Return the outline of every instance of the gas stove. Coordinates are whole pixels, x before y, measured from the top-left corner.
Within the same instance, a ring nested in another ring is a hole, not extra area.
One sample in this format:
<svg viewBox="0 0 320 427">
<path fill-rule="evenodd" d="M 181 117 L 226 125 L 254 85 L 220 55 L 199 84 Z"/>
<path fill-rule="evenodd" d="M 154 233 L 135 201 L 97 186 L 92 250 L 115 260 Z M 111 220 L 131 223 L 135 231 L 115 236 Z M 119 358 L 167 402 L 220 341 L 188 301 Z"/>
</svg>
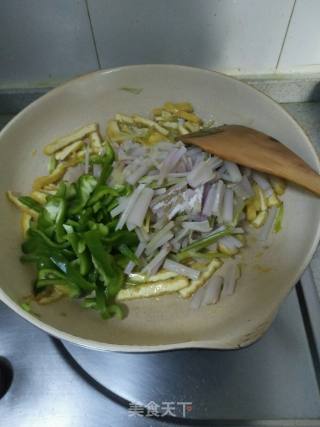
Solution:
<svg viewBox="0 0 320 427">
<path fill-rule="evenodd" d="M 320 426 L 320 327 L 320 300 L 319 296 L 320 266 L 318 254 L 296 288 L 288 296 L 269 331 L 256 343 L 247 348 L 233 351 L 185 350 L 146 354 L 130 354 L 92 351 L 54 339 L 22 319 L 0 302 L 0 426 L 38 427 L 156 426 L 160 425 L 231 426 Z M 309 104 L 287 104 L 288 108 L 308 131 L 317 145 L 320 132 L 314 128 L 319 119 L 320 103 Z M 10 119 L 12 115 L 0 115 L 0 126 Z M 27 98 L 22 102 L 27 103 L 32 99 Z"/>
<path fill-rule="evenodd" d="M 93 351 L 54 339 L 20 318 L 3 304 L 0 304 L 0 359 L 2 386 L 0 403 L 1 425 L 25 427 L 104 426 L 148 426 L 161 424 L 251 426 L 320 425 L 320 401 L 315 358 L 304 320 L 305 311 L 302 288 L 293 290 L 286 300 L 271 328 L 259 342 L 247 348 L 234 351 L 188 350 L 146 354 L 130 354 Z"/>
</svg>

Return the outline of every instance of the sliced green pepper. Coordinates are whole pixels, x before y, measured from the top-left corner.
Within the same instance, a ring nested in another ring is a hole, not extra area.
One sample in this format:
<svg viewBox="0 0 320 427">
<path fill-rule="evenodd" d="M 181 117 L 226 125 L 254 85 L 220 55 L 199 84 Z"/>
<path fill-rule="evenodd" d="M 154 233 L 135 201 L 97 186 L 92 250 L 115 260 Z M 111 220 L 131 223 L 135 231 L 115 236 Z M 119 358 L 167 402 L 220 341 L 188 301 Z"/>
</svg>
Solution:
<svg viewBox="0 0 320 427">
<path fill-rule="evenodd" d="M 88 206 L 90 206 L 94 204 L 105 196 L 110 195 L 114 197 L 116 197 L 118 196 L 118 192 L 111 188 L 105 185 L 99 184 L 101 185 L 97 186 L 94 192 L 91 196 L 87 203 Z"/>
<path fill-rule="evenodd" d="M 136 255 L 135 254 L 126 244 L 122 243 L 121 245 L 120 243 L 119 249 L 118 247 L 119 252 L 129 259 L 131 261 L 135 263 L 135 264 L 139 264 L 140 262 Z"/>
<path fill-rule="evenodd" d="M 103 245 L 98 232 L 94 231 L 90 231 L 85 233 L 84 238 L 87 245 L 91 253 L 92 259 L 95 266 L 102 278 L 106 288 L 107 296 L 115 296 L 119 291 L 123 285 L 124 281 L 124 276 L 123 272 L 119 269 L 115 263 L 113 257 L 105 249 Z"/>
<path fill-rule="evenodd" d="M 68 239 L 73 249 L 79 260 L 80 273 L 82 276 L 86 276 L 91 268 L 91 264 L 90 259 L 84 248 L 84 249 L 81 253 L 79 250 L 79 246 L 80 240 L 77 234 L 73 233 L 68 234 Z"/>
<path fill-rule="evenodd" d="M 72 215 L 80 213 L 87 203 L 91 195 L 95 189 L 97 185 L 97 180 L 93 176 L 89 175 L 82 175 L 79 179 L 77 185 L 77 195 L 75 199 L 72 203 L 68 213 Z"/>
<path fill-rule="evenodd" d="M 116 246 L 121 244 L 123 243 L 128 245 L 129 246 L 137 245 L 139 241 L 137 236 L 135 232 L 132 232 L 124 230 L 119 230 L 108 236 L 102 239 L 104 243 Z"/>
<path fill-rule="evenodd" d="M 40 204 L 29 196 L 22 196 L 18 197 L 18 199 L 22 204 L 31 209 L 39 213 L 42 211 L 42 205 Z"/>
<path fill-rule="evenodd" d="M 61 271 L 65 273 L 65 280 L 77 286 L 82 290 L 86 292 L 90 292 L 95 288 L 94 284 L 89 282 L 72 266 L 70 262 L 69 262 L 62 256 L 51 256 L 50 259 Z"/>
</svg>

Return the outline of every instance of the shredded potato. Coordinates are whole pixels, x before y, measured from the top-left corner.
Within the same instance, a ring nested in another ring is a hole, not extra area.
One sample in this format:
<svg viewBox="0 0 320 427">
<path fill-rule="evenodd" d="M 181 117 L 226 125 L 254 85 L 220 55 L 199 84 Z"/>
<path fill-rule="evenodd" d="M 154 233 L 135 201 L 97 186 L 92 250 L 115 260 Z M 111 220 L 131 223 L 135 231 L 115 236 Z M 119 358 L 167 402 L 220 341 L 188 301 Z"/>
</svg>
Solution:
<svg viewBox="0 0 320 427">
<path fill-rule="evenodd" d="M 24 238 L 27 236 L 27 231 L 29 230 L 30 226 L 30 224 L 32 217 L 29 213 L 25 212 L 22 212 L 21 217 L 21 223 L 20 221 L 21 226 L 22 234 Z"/>
<path fill-rule="evenodd" d="M 32 191 L 30 195 L 34 200 L 41 204 L 45 204 L 47 200 L 47 196 L 44 192 L 38 191 Z"/>
<path fill-rule="evenodd" d="M 44 187 L 49 184 L 54 183 L 62 179 L 67 170 L 68 166 L 67 164 L 62 163 L 61 162 L 51 174 L 47 176 L 43 176 L 36 178 L 33 184 L 33 189 L 34 191 L 42 189 Z"/>
<path fill-rule="evenodd" d="M 31 216 L 32 218 L 37 219 L 38 217 L 38 213 L 35 211 L 29 208 L 19 201 L 18 197 L 14 195 L 11 191 L 7 191 L 7 197 L 9 200 L 11 202 L 23 212 Z"/>
</svg>

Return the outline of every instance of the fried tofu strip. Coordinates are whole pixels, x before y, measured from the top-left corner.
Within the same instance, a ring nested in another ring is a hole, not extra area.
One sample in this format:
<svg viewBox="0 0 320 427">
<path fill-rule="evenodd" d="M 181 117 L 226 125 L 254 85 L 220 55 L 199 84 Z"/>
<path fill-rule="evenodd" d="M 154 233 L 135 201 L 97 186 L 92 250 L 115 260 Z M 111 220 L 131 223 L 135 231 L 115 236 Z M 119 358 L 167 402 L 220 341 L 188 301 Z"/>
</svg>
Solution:
<svg viewBox="0 0 320 427">
<path fill-rule="evenodd" d="M 44 147 L 44 153 L 48 155 L 50 155 L 58 151 L 72 143 L 76 141 L 81 140 L 93 132 L 97 132 L 98 128 L 98 124 L 97 123 L 93 123 L 86 126 L 80 128 L 70 134 L 63 137 L 57 139 L 52 142 Z"/>
<path fill-rule="evenodd" d="M 143 298 L 156 297 L 168 294 L 174 293 L 188 286 L 189 282 L 187 278 L 180 276 L 175 278 L 162 281 L 154 282 L 148 282 L 144 284 L 129 287 L 125 289 L 120 290 L 117 296 L 117 301 L 129 300 Z"/>
<path fill-rule="evenodd" d="M 81 140 L 79 140 L 72 143 L 56 153 L 55 155 L 55 159 L 61 161 L 67 158 L 70 154 L 75 152 L 82 148 L 83 146 L 83 141 Z"/>
<path fill-rule="evenodd" d="M 41 189 L 41 188 L 46 186 L 46 185 L 54 183 L 58 181 L 63 177 L 66 172 L 68 165 L 65 164 L 61 162 L 51 174 L 47 176 L 43 176 L 36 178 L 34 182 L 33 183 L 33 188 L 32 186 L 33 191 L 36 191 Z"/>
<path fill-rule="evenodd" d="M 180 290 L 179 292 L 182 297 L 185 298 L 191 297 L 198 289 L 204 285 L 216 270 L 220 267 L 222 263 L 217 259 L 213 259 L 210 263 L 207 269 L 202 273 L 198 279 L 191 281 L 190 285 Z"/>
</svg>

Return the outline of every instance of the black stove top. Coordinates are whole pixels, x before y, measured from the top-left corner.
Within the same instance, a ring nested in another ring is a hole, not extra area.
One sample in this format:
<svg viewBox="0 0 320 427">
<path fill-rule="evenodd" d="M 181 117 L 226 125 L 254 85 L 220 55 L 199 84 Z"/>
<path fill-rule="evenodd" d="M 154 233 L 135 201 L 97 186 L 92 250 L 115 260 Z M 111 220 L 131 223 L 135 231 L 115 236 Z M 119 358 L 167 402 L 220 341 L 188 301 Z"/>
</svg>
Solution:
<svg viewBox="0 0 320 427">
<path fill-rule="evenodd" d="M 310 345 L 303 321 L 296 290 L 293 290 L 283 305 L 279 314 L 268 333 L 257 343 L 245 349 L 233 351 L 185 350 L 146 354 L 130 354 L 93 351 L 54 339 L 20 318 L 0 302 L 0 362 L 3 387 L 0 391 L 0 425 L 26 427 L 51 426 L 146 426 L 166 424 L 248 426 L 319 425 L 320 413 L 319 389 Z"/>
</svg>

